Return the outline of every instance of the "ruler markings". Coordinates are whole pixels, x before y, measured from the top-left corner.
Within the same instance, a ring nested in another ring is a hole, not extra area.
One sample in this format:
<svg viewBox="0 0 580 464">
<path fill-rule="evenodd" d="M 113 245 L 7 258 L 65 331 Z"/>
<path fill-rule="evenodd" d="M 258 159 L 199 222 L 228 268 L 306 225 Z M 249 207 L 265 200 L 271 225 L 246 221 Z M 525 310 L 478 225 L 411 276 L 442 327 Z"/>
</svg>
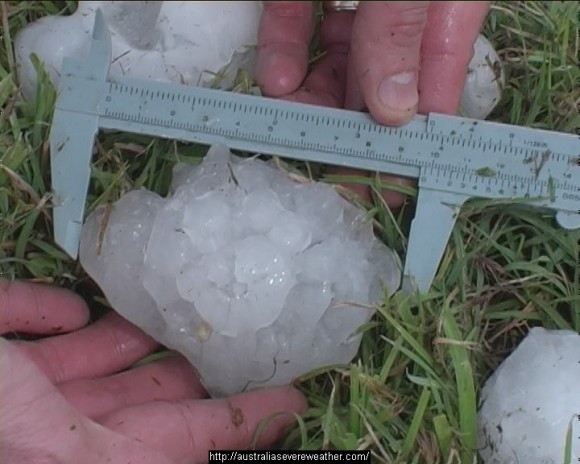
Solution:
<svg viewBox="0 0 580 464">
<path fill-rule="evenodd" d="M 459 189 L 466 192 L 471 188 L 472 191 L 478 192 L 478 196 L 486 196 L 495 192 L 490 178 L 474 175 L 464 166 L 453 166 L 447 163 L 440 164 L 434 161 L 416 160 L 417 165 L 423 167 L 430 165 L 430 173 L 436 173 L 436 184 L 440 184 L 438 178 L 443 173 L 450 179 L 457 178 L 461 174 L 461 183 Z M 541 196 L 546 189 L 546 181 L 537 181 L 531 184 L 528 178 L 522 176 L 509 174 L 501 182 L 500 194 L 504 194 L 508 191 L 513 191 L 515 196 L 519 192 L 525 192 L 524 196 L 536 195 Z M 192 124 L 191 130 L 197 132 L 206 132 L 218 135 L 233 137 L 241 135 L 238 130 L 233 131 L 221 128 L 210 128 Z M 245 139 L 261 142 L 267 142 L 273 140 L 270 134 L 264 135 L 245 132 L 241 134 Z M 381 159 L 388 160 L 394 157 L 370 151 L 363 152 L 358 154 L 374 159 Z M 174 124 L 169 121 L 158 118 L 151 119 L 145 118 L 149 123 L 153 122 L 156 126 L 172 128 Z M 328 149 L 328 146 L 318 143 L 306 142 L 306 148 L 322 151 Z M 291 147 L 296 143 L 291 139 L 277 137 L 275 143 Z M 129 118 L 127 114 L 115 112 L 115 117 L 119 119 L 130 119 L 138 122 L 141 118 L 137 118 L 133 115 Z M 497 176 L 493 178 L 495 186 L 498 181 Z M 345 148 L 342 152 L 351 155 Z M 569 188 L 573 187 L 566 184 L 564 187 Z M 482 192 L 483 187 L 489 188 Z M 426 176 L 421 179 L 426 182 Z M 477 185 L 482 183 L 482 189 Z M 338 151 L 333 147 L 333 151 Z"/>
<path fill-rule="evenodd" d="M 151 118 L 143 115 L 135 114 L 129 115 L 123 112 L 111 111 L 108 107 L 104 113 L 107 116 L 111 116 L 117 119 L 138 122 L 142 121 L 150 124 L 152 123 L 160 127 L 173 128 L 177 126 L 184 127 L 169 119 L 165 119 L 158 117 Z M 389 156 L 385 153 L 381 154 L 372 151 L 356 150 L 349 150 L 345 148 L 341 152 L 348 154 L 353 154 L 365 157 L 371 157 L 375 159 L 381 158 L 387 161 L 395 161 L 395 157 Z M 539 183 L 543 186 L 547 182 L 543 180 L 533 180 L 528 176 L 509 174 L 507 176 L 511 182 L 535 183 Z M 196 131 L 209 132 L 217 135 L 222 134 L 233 136 L 240 132 L 225 132 L 213 129 L 211 127 L 189 126 L 191 130 Z M 508 147 L 503 147 L 504 154 L 521 155 L 529 154 L 529 149 L 519 148 L 518 150 L 508 149 Z M 336 151 L 336 144 L 332 144 L 330 148 L 326 145 L 318 142 L 315 146 L 310 143 L 306 147 L 322 150 Z M 442 137 L 432 133 L 431 140 L 434 142 L 441 142 L 447 144 L 454 142 L 454 139 L 447 137 Z M 291 140 L 286 140 L 285 146 L 295 146 L 300 147 L 301 143 L 296 143 Z M 488 146 L 479 141 L 477 144 L 471 143 L 471 149 Z M 453 167 L 446 165 L 445 170 L 455 169 L 468 170 L 466 166 Z M 562 182 L 559 187 L 566 189 L 573 188 L 566 182 Z M 369 130 L 370 126 L 357 126 L 357 130 Z M 271 137 L 257 137 L 259 141 L 271 140 Z M 564 156 L 559 154 L 554 158 L 558 161 L 564 160 Z M 406 131 L 403 135 L 409 138 L 413 133 Z M 505 174 L 498 172 L 494 177 L 504 177 Z M 252 139 L 252 134 L 244 134 L 244 138 Z M 415 164 L 422 165 L 425 164 L 419 160 L 415 160 Z M 373 146 L 373 142 L 367 142 L 367 146 Z M 259 113 L 264 114 L 263 108 Z M 305 131 L 303 137 L 308 136 Z M 482 177 L 477 175 L 474 179 Z M 223 107 L 223 101 L 219 106 Z M 207 106 L 207 101 L 203 99 Z M 338 121 L 333 124 L 338 125 Z M 441 150 L 445 147 L 439 147 Z"/>
<path fill-rule="evenodd" d="M 67 60 L 63 67 L 51 138 L 51 168 L 55 193 L 66 201 L 55 209 L 55 239 L 72 257 L 76 256 L 89 178 L 84 163 L 90 162 L 90 142 L 98 128 L 124 131 L 205 144 L 223 143 L 240 150 L 381 172 L 418 179 L 417 211 L 411 227 L 403 277 L 403 291 L 427 290 L 433 279 L 458 212 L 464 202 L 473 197 L 513 200 L 528 197 L 532 206 L 555 211 L 558 224 L 569 229 L 580 228 L 580 140 L 579 136 L 444 115 L 415 116 L 408 125 L 398 128 L 380 126 L 365 114 L 213 90 L 125 78 L 107 81 L 107 66 L 110 61 L 110 35 L 99 10 L 96 15 L 92 50 L 85 62 Z M 79 121 L 80 132 L 68 133 L 69 117 Z M 71 162 L 78 175 L 72 183 L 70 175 Z M 429 241 L 421 235 L 429 228 Z"/>
</svg>

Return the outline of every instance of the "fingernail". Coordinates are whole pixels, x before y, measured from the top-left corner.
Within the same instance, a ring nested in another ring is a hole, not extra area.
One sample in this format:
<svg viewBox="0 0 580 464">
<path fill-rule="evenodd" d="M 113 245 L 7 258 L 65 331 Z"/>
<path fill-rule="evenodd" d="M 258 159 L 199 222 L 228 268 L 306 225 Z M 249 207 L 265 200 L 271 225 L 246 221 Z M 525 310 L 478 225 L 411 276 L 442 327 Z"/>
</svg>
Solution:
<svg viewBox="0 0 580 464">
<path fill-rule="evenodd" d="M 416 73 L 410 72 L 405 72 L 384 79 L 378 87 L 378 98 L 383 105 L 389 108 L 402 111 L 406 111 L 414 109 L 418 104 L 419 99 L 417 87 L 418 87 Z"/>
</svg>

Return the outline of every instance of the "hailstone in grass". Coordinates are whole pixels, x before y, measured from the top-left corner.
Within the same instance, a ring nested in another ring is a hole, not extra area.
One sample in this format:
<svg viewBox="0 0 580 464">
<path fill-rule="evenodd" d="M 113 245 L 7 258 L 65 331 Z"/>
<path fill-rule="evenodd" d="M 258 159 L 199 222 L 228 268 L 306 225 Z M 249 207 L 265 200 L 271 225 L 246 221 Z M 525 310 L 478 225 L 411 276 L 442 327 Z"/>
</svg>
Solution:
<svg viewBox="0 0 580 464">
<path fill-rule="evenodd" d="M 468 66 L 467 74 L 464 88 L 460 104 L 461 112 L 463 116 L 475 119 L 485 119 L 490 114 L 500 101 L 503 89 L 505 85 L 505 72 L 501 61 L 491 42 L 480 33 L 475 43 L 473 49 L 473 56 Z"/>
<path fill-rule="evenodd" d="M 480 453 L 486 464 L 568 464 L 580 462 L 580 334 L 570 331 L 533 328 L 517 348 L 499 367 L 486 383 L 482 392 L 481 405 L 478 415 L 479 445 Z"/>
<path fill-rule="evenodd" d="M 52 83 L 56 86 L 64 57 L 80 59 L 88 55 L 96 10 L 100 8 L 111 34 L 112 49 L 110 75 L 111 79 L 121 76 L 196 86 L 213 84 L 228 89 L 232 84 L 239 68 L 251 72 L 253 64 L 253 50 L 257 42 L 257 34 L 262 8 L 262 1 L 80 1 L 74 14 L 67 16 L 56 15 L 44 17 L 22 29 L 15 39 L 15 55 L 20 82 L 25 96 L 32 99 L 35 94 L 36 72 L 29 58 L 31 53 L 35 53 L 44 64 Z"/>
<path fill-rule="evenodd" d="M 342 198 L 333 187 L 323 183 L 295 181 L 279 168 L 256 158 L 235 157 L 224 146 L 214 146 L 198 166 L 177 165 L 171 189 L 166 199 L 146 190 L 129 191 L 109 209 L 99 208 L 86 219 L 81 238 L 80 260 L 86 270 L 99 285 L 113 307 L 122 315 L 165 345 L 182 353 L 198 371 L 205 386 L 214 397 L 258 388 L 283 385 L 312 370 L 325 366 L 350 362 L 358 350 L 361 336 L 357 331 L 374 313 L 374 304 L 399 287 L 401 268 L 397 256 L 374 236 L 372 223 L 365 212 Z"/>
</svg>

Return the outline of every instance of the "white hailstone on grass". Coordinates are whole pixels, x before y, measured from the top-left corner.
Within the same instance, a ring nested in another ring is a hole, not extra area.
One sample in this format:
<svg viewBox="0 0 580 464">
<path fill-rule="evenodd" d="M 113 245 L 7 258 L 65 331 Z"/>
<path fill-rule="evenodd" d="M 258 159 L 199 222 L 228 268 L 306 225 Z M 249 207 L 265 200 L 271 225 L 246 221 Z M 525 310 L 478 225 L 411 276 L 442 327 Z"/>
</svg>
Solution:
<svg viewBox="0 0 580 464">
<path fill-rule="evenodd" d="M 580 462 L 580 334 L 570 331 L 533 328 L 517 348 L 499 367 L 486 383 L 482 391 L 481 406 L 478 415 L 479 449 L 485 464 L 568 464 Z M 567 448 L 570 454 L 566 459 Z"/>
<path fill-rule="evenodd" d="M 80 1 L 76 12 L 70 16 L 47 16 L 29 25 L 19 32 L 15 40 L 15 54 L 20 83 L 27 98 L 35 98 L 36 73 L 28 56 L 35 52 L 44 63 L 52 83 L 56 85 L 64 56 L 82 59 L 88 53 L 96 8 L 101 8 L 112 36 L 112 59 L 110 77 L 122 76 L 195 86 L 213 83 L 224 89 L 231 88 L 237 71 L 241 68 L 252 74 L 253 56 L 262 9 L 262 2 L 256 1 L 235 2 L 183 1 Z M 470 63 L 461 103 L 463 117 L 485 119 L 499 101 L 504 83 L 503 69 L 497 54 L 489 41 L 480 35 L 474 47 L 474 56 Z M 219 73 L 221 77 L 214 80 L 215 73 Z"/>
<path fill-rule="evenodd" d="M 500 101 L 503 89 L 505 85 L 505 75 L 502 63 L 497 53 L 490 42 L 483 35 L 479 35 L 474 45 L 474 54 L 472 59 L 468 66 L 468 70 L 465 85 L 460 104 L 461 114 L 465 117 L 484 120 L 493 110 Z"/>
<path fill-rule="evenodd" d="M 238 69 L 242 68 L 250 72 L 253 65 L 253 49 L 257 42 L 257 34 L 262 8 L 262 1 L 219 1 L 215 2 L 203 1 L 80 1 L 74 14 L 67 16 L 46 16 L 22 29 L 15 39 L 15 54 L 20 81 L 26 98 L 35 98 L 36 73 L 29 57 L 31 53 L 36 53 L 43 62 L 53 84 L 57 85 L 62 62 L 65 57 L 81 59 L 88 55 L 96 10 L 101 8 L 112 39 L 112 59 L 110 77 L 122 76 L 196 86 L 208 84 L 216 79 L 215 73 L 220 73 L 219 86 L 226 88 L 232 84 Z"/>
<path fill-rule="evenodd" d="M 146 190 L 130 191 L 114 204 L 110 212 L 101 207 L 89 216 L 83 228 L 80 249 L 80 260 L 85 269 L 99 285 L 115 310 L 163 344 L 184 354 L 199 373 L 205 386 L 212 395 L 221 396 L 262 387 L 288 384 L 301 375 L 319 367 L 350 362 L 358 350 L 361 336 L 357 331 L 374 313 L 373 304 L 399 287 L 401 267 L 397 256 L 374 237 L 372 223 L 365 212 L 344 199 L 329 185 L 314 182 L 298 183 L 278 168 L 261 160 L 236 158 L 224 146 L 213 146 L 199 166 L 176 166 L 170 194 L 165 199 Z"/>
</svg>

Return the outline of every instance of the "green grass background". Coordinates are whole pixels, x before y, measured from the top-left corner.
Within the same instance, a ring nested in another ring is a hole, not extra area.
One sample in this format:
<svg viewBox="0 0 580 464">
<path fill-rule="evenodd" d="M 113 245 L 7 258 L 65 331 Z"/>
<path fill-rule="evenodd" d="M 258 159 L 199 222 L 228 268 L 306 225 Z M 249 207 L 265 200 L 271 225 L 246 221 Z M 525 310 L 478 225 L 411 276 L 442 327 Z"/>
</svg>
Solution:
<svg viewBox="0 0 580 464">
<path fill-rule="evenodd" d="M 403 463 L 477 463 L 476 422 L 477 400 L 483 382 L 533 326 L 580 331 L 580 231 L 561 230 L 550 215 L 480 200 L 469 203 L 461 212 L 431 292 L 419 298 L 398 294 L 386 299 L 365 331 L 359 356 L 349 365 L 309 375 L 297 382 L 311 402 L 309 412 L 280 446 L 294 449 L 371 449 L 374 462 Z M 94 283 L 54 244 L 52 234 L 48 138 L 55 93 L 45 78 L 39 80 L 37 101 L 25 102 L 19 92 L 12 48 L 14 36 L 25 24 L 48 14 L 68 14 L 75 10 L 76 2 L 45 1 L 23 2 L 1 2 L 0 90 L 0 275 L 61 285 L 82 293 L 95 307 L 106 305 Z M 507 79 L 502 101 L 489 119 L 530 127 L 580 133 L 579 2 L 494 2 L 484 30 L 504 61 Z M 178 161 L 197 163 L 207 148 L 128 134 L 101 134 L 93 161 L 88 210 L 116 200 L 124 191 L 142 186 L 165 194 L 173 165 Z M 403 256 L 412 203 L 401 211 L 391 212 L 378 200 L 368 208 L 375 218 L 382 238 Z M 237 91 L 252 91 L 252 83 L 241 75 Z M 298 170 L 318 174 L 317 166 L 294 165 Z M 335 183 L 342 179 L 334 177 L 322 180 Z M 382 186 L 376 181 L 371 181 L 375 190 Z"/>
</svg>

